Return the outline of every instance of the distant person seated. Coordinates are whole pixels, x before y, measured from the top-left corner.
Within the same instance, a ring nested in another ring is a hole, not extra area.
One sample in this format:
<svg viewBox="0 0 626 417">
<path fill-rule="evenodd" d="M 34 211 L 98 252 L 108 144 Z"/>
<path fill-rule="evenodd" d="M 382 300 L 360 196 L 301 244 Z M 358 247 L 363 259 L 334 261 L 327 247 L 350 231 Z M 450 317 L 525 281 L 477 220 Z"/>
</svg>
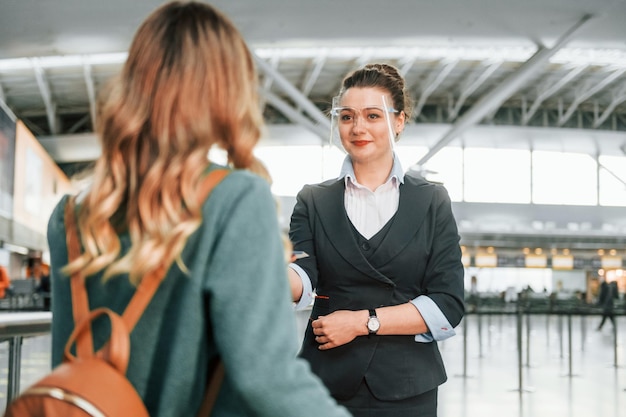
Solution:
<svg viewBox="0 0 626 417">
<path fill-rule="evenodd" d="M 42 297 L 44 310 L 50 310 L 50 295 L 51 291 L 49 271 L 49 266 L 45 264 L 38 258 L 31 258 L 29 262 L 27 270 L 27 278 L 33 279 L 33 286 L 35 298 Z"/>
<path fill-rule="evenodd" d="M 35 292 L 41 296 L 43 301 L 43 306 L 44 310 L 49 311 L 50 307 L 51 296 L 50 298 L 51 290 L 50 278 L 49 274 L 45 274 L 40 277 L 38 286 L 36 287 Z"/>
<path fill-rule="evenodd" d="M 39 293 L 50 293 L 51 289 L 50 284 L 50 276 L 48 275 L 44 275 L 40 277 L 38 286 L 36 288 L 36 292 Z"/>
</svg>

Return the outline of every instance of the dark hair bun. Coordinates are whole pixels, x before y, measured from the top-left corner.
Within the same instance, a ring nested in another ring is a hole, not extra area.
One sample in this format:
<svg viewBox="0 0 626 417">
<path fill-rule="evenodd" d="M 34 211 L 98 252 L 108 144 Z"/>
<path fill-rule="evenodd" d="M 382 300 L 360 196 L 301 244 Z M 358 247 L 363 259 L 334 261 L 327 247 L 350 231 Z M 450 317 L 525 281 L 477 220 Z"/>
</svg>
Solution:
<svg viewBox="0 0 626 417">
<path fill-rule="evenodd" d="M 394 79 L 398 86 L 402 89 L 404 89 L 404 80 L 399 71 L 395 66 L 389 64 L 383 63 L 371 63 L 373 64 L 368 64 L 364 66 L 364 70 L 375 70 L 389 77 Z"/>
</svg>

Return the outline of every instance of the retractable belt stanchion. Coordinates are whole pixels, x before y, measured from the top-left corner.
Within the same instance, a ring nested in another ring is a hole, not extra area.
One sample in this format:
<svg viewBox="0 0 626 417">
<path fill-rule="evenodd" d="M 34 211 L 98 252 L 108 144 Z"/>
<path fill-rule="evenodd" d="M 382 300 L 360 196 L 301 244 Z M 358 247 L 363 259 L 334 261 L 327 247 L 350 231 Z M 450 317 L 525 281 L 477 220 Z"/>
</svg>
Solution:
<svg viewBox="0 0 626 417">
<path fill-rule="evenodd" d="M 567 313 L 568 327 L 568 367 L 569 371 L 568 372 L 565 376 L 571 377 L 576 376 L 573 372 L 573 364 L 572 341 L 572 313 L 571 311 Z"/>
<path fill-rule="evenodd" d="M 50 333 L 51 319 L 51 312 L 31 312 L 23 313 L 0 313 L 0 342 L 7 342 L 9 346 L 6 403 L 10 403 L 20 392 L 21 366 L 22 346 L 24 338 L 45 335 Z"/>
<path fill-rule="evenodd" d="M 522 341 L 523 335 L 523 328 L 522 308 L 519 295 L 518 296 L 516 318 L 517 344 L 518 366 L 518 388 L 512 391 L 517 391 L 521 394 L 523 392 L 531 392 L 534 390 L 531 388 L 524 388 L 523 381 L 523 368 L 522 364 L 523 360 L 523 345 Z"/>
<path fill-rule="evenodd" d="M 531 328 L 530 317 L 530 313 L 528 310 L 526 313 L 526 367 L 530 367 L 530 338 Z"/>
<path fill-rule="evenodd" d="M 569 375 L 573 376 L 572 370 L 573 366 L 573 362 L 572 341 L 572 318 L 571 314 L 572 313 L 568 314 L 568 353 Z"/>
<path fill-rule="evenodd" d="M 468 332 L 468 316 L 465 316 L 463 320 L 464 320 L 463 327 L 463 336 L 464 340 L 463 345 L 463 372 L 462 376 L 467 378 L 467 356 L 468 336 L 467 338 Z"/>
<path fill-rule="evenodd" d="M 463 334 L 463 371 L 461 375 L 455 375 L 461 377 L 466 378 L 468 377 L 467 370 L 467 359 L 468 337 L 468 313 L 462 318 Z"/>
<path fill-rule="evenodd" d="M 550 346 L 550 335 L 551 337 L 550 331 L 551 313 L 549 310 L 546 314 L 546 346 Z"/>
<path fill-rule="evenodd" d="M 7 404 L 11 402 L 19 393 L 20 389 L 20 381 L 21 377 L 20 373 L 21 361 L 21 352 L 23 337 L 21 336 L 15 336 L 10 338 L 9 343 L 9 364 L 7 384 Z"/>
<path fill-rule="evenodd" d="M 580 316 L 581 324 L 581 351 L 583 351 L 584 353 L 584 348 L 586 336 L 586 323 L 587 315 L 584 315 L 584 314 Z"/>
<path fill-rule="evenodd" d="M 618 316 L 614 316 L 613 327 L 613 337 L 614 357 L 614 367 L 618 368 L 618 339 L 618 335 L 617 326 Z"/>
<path fill-rule="evenodd" d="M 478 314 L 477 313 L 478 325 L 478 335 L 479 343 L 478 341 L 479 347 L 479 358 L 483 358 L 483 349 L 482 330 L 482 315 Z"/>
<path fill-rule="evenodd" d="M 518 309 L 516 317 L 517 329 L 517 339 L 518 361 L 518 390 L 522 393 L 523 381 L 522 358 L 522 315 L 521 310 L 518 305 Z"/>
<path fill-rule="evenodd" d="M 558 325 L 559 329 L 558 330 L 559 338 L 560 354 L 560 358 L 564 358 L 563 345 L 563 319 L 562 321 L 563 313 L 559 311 L 558 316 Z"/>
</svg>

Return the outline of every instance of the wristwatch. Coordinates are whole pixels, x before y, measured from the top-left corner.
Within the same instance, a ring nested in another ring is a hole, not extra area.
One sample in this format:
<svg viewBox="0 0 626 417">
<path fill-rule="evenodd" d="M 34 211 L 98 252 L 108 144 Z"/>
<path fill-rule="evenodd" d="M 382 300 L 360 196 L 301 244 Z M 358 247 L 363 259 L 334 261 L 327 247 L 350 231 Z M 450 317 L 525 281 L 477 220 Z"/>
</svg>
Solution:
<svg viewBox="0 0 626 417">
<path fill-rule="evenodd" d="M 367 322 L 367 326 L 369 334 L 376 334 L 378 331 L 380 327 L 380 322 L 376 314 L 376 313 L 375 309 L 369 309 L 369 317 Z"/>
</svg>

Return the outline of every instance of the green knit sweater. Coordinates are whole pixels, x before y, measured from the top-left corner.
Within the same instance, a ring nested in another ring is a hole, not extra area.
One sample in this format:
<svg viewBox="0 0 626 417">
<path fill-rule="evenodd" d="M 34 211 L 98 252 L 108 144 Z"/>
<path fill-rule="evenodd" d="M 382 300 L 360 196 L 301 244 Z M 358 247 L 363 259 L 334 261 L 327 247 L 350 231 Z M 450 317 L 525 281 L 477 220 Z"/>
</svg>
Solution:
<svg viewBox="0 0 626 417">
<path fill-rule="evenodd" d="M 208 361 L 219 352 L 225 364 L 226 377 L 212 416 L 323 417 L 348 417 L 348 413 L 330 398 L 324 386 L 310 371 L 306 362 L 296 358 L 299 342 L 287 281 L 283 247 L 279 235 L 275 203 L 266 181 L 246 171 L 233 171 L 213 191 L 203 206 L 203 224 L 189 239 L 183 252 L 183 261 L 190 271 L 188 275 L 173 265 L 131 335 L 131 353 L 127 376 L 144 400 L 152 417 L 195 416 L 203 396 Z M 69 279 L 59 271 L 67 262 L 63 210 L 68 197 L 64 197 L 55 209 L 48 224 L 48 239 L 51 255 L 52 297 L 52 364 L 56 367 L 62 360 L 64 346 L 73 328 Z M 90 307 L 107 306 L 121 314 L 135 290 L 125 276 L 115 277 L 103 285 L 98 274 L 87 280 Z M 108 323 L 105 319 L 94 324 L 94 342 L 97 348 L 108 338 Z M 129 244 L 128 236 L 121 236 L 122 244 L 126 251 Z"/>
</svg>

